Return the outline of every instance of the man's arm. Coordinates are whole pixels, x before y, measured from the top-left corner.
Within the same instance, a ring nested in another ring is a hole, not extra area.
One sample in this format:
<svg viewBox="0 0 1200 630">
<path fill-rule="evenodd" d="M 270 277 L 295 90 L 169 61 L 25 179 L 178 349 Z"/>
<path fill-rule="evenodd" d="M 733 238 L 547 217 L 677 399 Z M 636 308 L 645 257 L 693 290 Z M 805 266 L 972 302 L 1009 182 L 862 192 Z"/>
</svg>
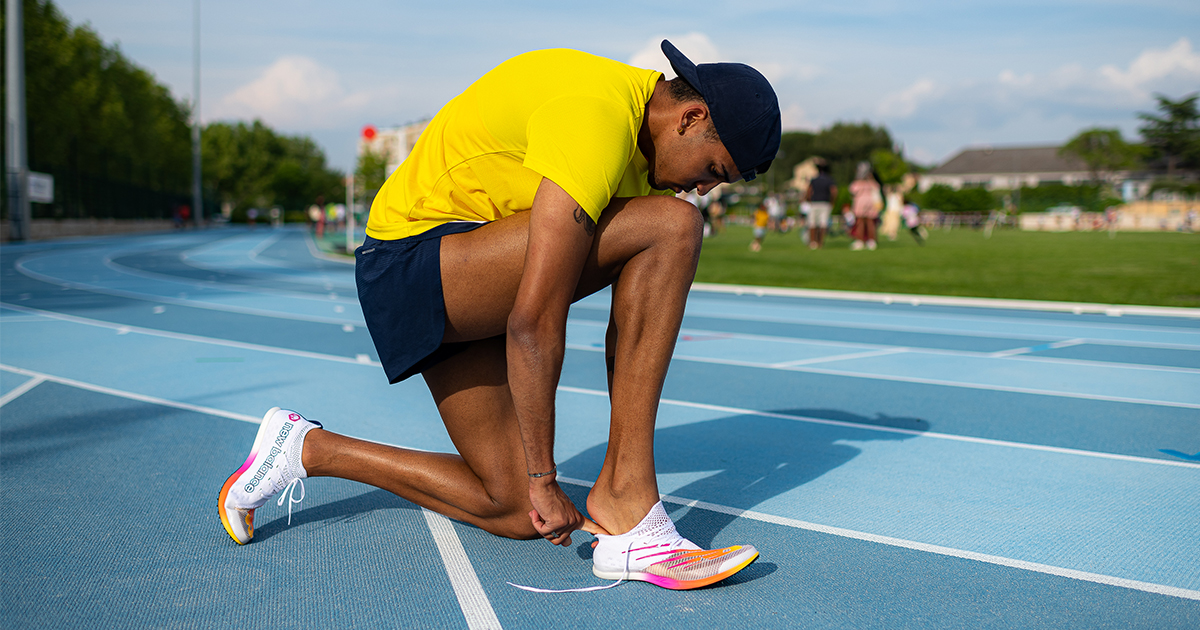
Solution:
<svg viewBox="0 0 1200 630">
<path fill-rule="evenodd" d="M 554 404 L 564 355 L 567 314 L 593 241 L 596 228 L 595 222 L 562 188 L 548 179 L 543 179 L 535 196 L 529 222 L 529 237 L 523 273 L 507 329 L 508 377 L 520 429 L 529 473 L 544 473 L 554 468 Z M 556 544 L 570 544 L 570 532 L 584 525 L 585 519 L 557 484 L 555 474 L 529 478 L 529 491 L 534 510 L 530 515 L 536 530 L 545 535 L 559 533 L 551 540 Z"/>
</svg>

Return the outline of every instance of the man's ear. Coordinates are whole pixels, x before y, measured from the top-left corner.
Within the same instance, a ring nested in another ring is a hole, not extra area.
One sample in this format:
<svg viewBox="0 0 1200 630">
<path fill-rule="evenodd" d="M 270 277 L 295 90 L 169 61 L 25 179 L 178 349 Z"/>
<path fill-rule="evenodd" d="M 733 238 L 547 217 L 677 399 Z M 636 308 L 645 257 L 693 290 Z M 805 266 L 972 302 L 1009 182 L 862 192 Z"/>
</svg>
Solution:
<svg viewBox="0 0 1200 630">
<path fill-rule="evenodd" d="M 678 129 L 681 135 L 687 130 L 696 126 L 709 118 L 709 112 L 706 105 L 700 102 L 692 102 L 687 104 L 680 115 L 680 121 Z"/>
</svg>

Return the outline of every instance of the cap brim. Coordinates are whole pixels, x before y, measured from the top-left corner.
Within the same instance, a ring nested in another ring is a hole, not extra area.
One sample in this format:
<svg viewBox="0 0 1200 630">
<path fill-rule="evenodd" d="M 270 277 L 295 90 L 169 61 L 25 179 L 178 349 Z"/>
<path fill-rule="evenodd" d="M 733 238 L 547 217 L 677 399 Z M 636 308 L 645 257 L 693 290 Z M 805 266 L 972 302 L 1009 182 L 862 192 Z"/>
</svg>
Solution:
<svg viewBox="0 0 1200 630">
<path fill-rule="evenodd" d="M 691 61 L 672 44 L 668 40 L 664 39 L 661 45 L 661 49 L 673 68 L 677 75 L 682 78 L 690 85 L 699 92 L 702 97 L 706 97 L 704 87 L 700 81 L 698 76 L 696 64 Z"/>
</svg>

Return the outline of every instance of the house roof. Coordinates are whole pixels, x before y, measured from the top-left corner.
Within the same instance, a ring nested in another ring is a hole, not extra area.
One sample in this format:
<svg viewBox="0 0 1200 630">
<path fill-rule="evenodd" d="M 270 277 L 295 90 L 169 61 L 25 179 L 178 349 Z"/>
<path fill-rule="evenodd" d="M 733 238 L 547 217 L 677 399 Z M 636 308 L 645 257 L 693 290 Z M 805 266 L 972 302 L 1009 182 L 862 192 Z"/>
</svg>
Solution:
<svg viewBox="0 0 1200 630">
<path fill-rule="evenodd" d="M 1089 167 L 1081 160 L 1074 157 L 1063 157 L 1058 155 L 1060 146 L 1049 146 L 1001 147 L 985 147 L 964 149 L 945 163 L 929 171 L 929 175 L 942 175 L 1038 173 L 1086 172 Z"/>
</svg>

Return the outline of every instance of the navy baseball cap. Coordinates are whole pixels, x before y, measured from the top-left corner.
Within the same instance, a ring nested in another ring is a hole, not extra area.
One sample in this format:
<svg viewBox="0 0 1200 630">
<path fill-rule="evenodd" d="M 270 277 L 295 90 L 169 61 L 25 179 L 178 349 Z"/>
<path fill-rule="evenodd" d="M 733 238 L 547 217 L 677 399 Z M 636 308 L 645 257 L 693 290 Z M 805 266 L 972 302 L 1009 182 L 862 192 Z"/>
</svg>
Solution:
<svg viewBox="0 0 1200 630">
<path fill-rule="evenodd" d="M 757 174 L 765 173 L 779 150 L 781 135 L 781 117 L 776 94 L 766 78 L 748 65 L 737 63 L 694 64 L 667 40 L 663 40 L 661 48 L 676 73 L 701 94 L 709 109 L 715 129 L 745 181 L 753 180 Z"/>
</svg>

